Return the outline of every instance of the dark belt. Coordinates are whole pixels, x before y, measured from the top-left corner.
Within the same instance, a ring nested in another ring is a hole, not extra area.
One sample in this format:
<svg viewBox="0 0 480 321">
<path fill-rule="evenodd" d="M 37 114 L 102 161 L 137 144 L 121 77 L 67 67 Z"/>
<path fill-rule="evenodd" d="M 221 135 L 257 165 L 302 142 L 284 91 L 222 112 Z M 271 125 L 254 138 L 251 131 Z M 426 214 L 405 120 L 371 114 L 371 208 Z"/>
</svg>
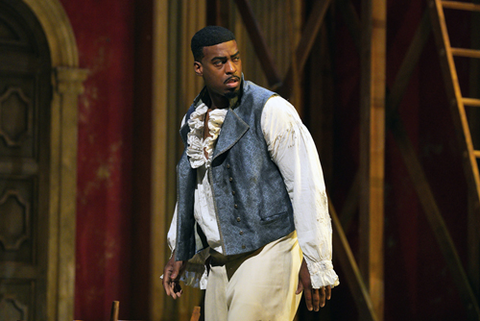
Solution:
<svg viewBox="0 0 480 321">
<path fill-rule="evenodd" d="M 260 248 L 260 249 L 246 253 L 235 255 L 226 256 L 212 249 L 210 249 L 209 255 L 210 253 L 209 262 L 210 266 L 214 267 L 221 266 L 225 266 L 227 274 L 229 281 L 233 275 L 243 262 L 249 258 L 258 254 L 264 247 Z"/>
</svg>

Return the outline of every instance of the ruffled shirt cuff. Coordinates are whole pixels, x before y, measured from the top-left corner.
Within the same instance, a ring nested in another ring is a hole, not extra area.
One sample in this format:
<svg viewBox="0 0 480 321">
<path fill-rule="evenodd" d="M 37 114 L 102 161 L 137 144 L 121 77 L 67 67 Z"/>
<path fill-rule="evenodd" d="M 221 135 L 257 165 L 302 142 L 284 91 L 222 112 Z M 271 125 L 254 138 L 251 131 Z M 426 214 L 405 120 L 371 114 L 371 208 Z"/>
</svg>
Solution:
<svg viewBox="0 0 480 321">
<path fill-rule="evenodd" d="M 208 272 L 205 265 L 205 261 L 208 257 L 209 253 L 208 249 L 196 254 L 193 258 L 188 261 L 184 272 L 180 279 L 185 285 L 205 290 L 207 286 Z M 160 279 L 163 279 L 164 275 L 160 275 Z M 173 253 L 172 251 L 170 258 L 172 257 Z"/>
<path fill-rule="evenodd" d="M 205 264 L 206 259 L 209 257 L 209 248 L 208 248 L 198 253 L 191 259 L 187 263 L 187 265 L 184 273 L 180 280 L 184 282 L 188 286 L 199 288 L 202 290 L 206 290 L 208 274 Z"/>
<path fill-rule="evenodd" d="M 307 267 L 309 271 L 311 279 L 312 284 L 312 288 L 317 289 L 328 285 L 332 288 L 339 285 L 339 278 L 333 268 L 333 265 L 330 260 L 326 260 L 319 262 L 313 262 L 307 263 Z"/>
</svg>

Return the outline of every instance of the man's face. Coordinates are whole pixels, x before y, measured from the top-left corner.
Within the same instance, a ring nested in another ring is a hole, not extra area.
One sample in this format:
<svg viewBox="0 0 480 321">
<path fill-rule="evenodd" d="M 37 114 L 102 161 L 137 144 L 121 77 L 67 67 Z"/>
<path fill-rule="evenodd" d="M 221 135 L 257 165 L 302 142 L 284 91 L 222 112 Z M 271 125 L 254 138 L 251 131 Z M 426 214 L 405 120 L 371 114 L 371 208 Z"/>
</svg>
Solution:
<svg viewBox="0 0 480 321">
<path fill-rule="evenodd" d="M 214 102 L 239 92 L 241 83 L 242 66 L 237 44 L 235 40 L 230 41 L 211 46 L 205 47 L 203 49 L 204 56 L 200 62 L 195 61 L 194 66 L 196 74 L 203 77 L 207 88 L 211 97 Z"/>
</svg>

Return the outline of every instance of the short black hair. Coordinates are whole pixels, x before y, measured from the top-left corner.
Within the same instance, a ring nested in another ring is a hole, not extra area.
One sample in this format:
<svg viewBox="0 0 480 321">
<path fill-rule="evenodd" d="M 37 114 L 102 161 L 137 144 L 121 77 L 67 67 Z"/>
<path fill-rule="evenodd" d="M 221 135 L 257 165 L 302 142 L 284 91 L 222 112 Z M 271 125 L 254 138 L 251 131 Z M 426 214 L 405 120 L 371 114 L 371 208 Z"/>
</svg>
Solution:
<svg viewBox="0 0 480 321">
<path fill-rule="evenodd" d="M 195 33 L 191 40 L 191 48 L 195 61 L 200 61 L 204 57 L 203 50 L 204 47 L 212 46 L 221 43 L 227 42 L 235 39 L 234 34 L 229 30 L 223 27 L 219 26 L 207 26 L 200 30 Z"/>
</svg>

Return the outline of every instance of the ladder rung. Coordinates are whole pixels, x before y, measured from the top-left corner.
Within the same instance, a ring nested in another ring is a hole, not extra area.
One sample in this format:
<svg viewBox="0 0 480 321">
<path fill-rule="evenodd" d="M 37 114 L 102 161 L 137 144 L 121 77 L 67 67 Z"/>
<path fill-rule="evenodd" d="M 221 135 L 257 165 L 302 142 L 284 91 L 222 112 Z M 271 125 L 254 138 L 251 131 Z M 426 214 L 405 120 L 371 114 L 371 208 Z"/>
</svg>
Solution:
<svg viewBox="0 0 480 321">
<path fill-rule="evenodd" d="M 456 1 L 441 1 L 441 3 L 444 8 L 471 11 L 476 11 L 480 12 L 480 5 L 478 4 L 471 3 L 467 3 Z"/>
<path fill-rule="evenodd" d="M 454 56 L 459 56 L 471 58 L 480 58 L 480 50 L 471 49 L 457 48 L 451 48 L 451 51 Z"/>
<path fill-rule="evenodd" d="M 473 152 L 475 157 L 478 158 L 480 158 L 480 151 L 478 150 L 474 150 Z"/>
<path fill-rule="evenodd" d="M 480 107 L 480 99 L 470 98 L 462 98 L 462 101 L 465 106 L 476 107 Z"/>
</svg>

